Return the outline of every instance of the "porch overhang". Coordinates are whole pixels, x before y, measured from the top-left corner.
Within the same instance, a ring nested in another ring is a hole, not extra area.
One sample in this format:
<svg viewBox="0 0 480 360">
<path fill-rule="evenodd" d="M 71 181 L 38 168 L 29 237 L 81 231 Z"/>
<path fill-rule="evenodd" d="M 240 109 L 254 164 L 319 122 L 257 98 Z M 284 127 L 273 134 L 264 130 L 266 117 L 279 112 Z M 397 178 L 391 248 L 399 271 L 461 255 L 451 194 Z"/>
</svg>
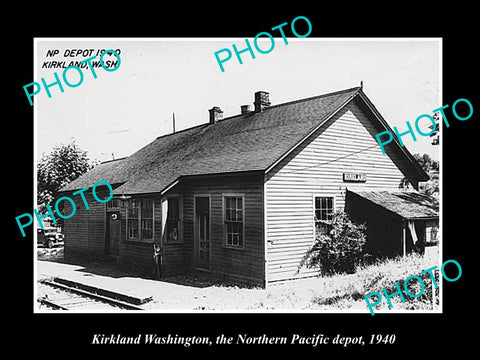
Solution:
<svg viewBox="0 0 480 360">
<path fill-rule="evenodd" d="M 406 221 L 423 220 L 437 220 L 439 217 L 439 204 L 438 200 L 430 196 L 414 191 L 400 191 L 396 192 L 386 191 L 359 191 L 348 189 L 348 191 L 358 198 L 369 203 L 373 206 L 379 207 L 401 218 Z"/>
</svg>

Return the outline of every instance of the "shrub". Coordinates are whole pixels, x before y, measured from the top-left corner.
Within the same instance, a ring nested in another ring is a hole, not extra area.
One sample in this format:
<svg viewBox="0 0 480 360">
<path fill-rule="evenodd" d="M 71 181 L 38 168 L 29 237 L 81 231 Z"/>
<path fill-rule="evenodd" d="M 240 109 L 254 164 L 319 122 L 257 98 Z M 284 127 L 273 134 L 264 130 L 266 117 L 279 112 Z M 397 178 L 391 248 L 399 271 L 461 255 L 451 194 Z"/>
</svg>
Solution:
<svg viewBox="0 0 480 360">
<path fill-rule="evenodd" d="M 353 273 L 356 267 L 365 257 L 363 250 L 366 240 L 366 236 L 365 232 L 366 228 L 364 224 L 356 224 L 352 222 L 348 215 L 344 212 L 339 211 L 333 214 L 331 220 L 316 220 L 316 236 L 314 245 L 307 252 L 303 258 L 297 271 L 304 266 L 311 268 L 317 268 L 321 275 L 330 275 L 344 272 Z"/>
</svg>

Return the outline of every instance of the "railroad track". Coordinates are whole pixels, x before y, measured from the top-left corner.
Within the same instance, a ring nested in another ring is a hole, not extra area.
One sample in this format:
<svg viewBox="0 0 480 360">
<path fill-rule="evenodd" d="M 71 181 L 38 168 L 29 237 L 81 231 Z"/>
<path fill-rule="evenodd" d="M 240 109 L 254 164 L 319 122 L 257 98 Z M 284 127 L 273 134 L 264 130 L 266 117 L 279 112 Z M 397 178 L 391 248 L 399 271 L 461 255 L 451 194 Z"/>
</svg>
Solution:
<svg viewBox="0 0 480 360">
<path fill-rule="evenodd" d="M 56 310 L 110 310 L 114 309 L 143 310 L 143 309 L 135 305 L 122 301 L 70 286 L 58 283 L 53 281 L 45 280 L 40 283 L 50 287 L 55 288 L 55 292 L 51 293 L 46 296 L 37 298 L 37 301 L 41 304 L 49 308 Z"/>
</svg>

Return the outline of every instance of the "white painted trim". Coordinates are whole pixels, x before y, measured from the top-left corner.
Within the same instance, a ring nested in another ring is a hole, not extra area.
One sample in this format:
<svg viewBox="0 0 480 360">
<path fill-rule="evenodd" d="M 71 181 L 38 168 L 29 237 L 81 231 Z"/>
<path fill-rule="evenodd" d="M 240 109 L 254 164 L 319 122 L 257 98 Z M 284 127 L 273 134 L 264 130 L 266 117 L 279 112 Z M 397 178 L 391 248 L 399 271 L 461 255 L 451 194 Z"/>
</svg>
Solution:
<svg viewBox="0 0 480 360">
<path fill-rule="evenodd" d="M 318 192 L 312 193 L 312 216 L 313 236 L 313 240 L 311 241 L 315 242 L 316 231 L 315 226 L 315 212 L 316 208 L 315 207 L 315 198 L 318 197 L 329 197 L 333 198 L 333 205 L 332 203 L 333 211 L 336 212 L 337 210 L 336 206 L 337 204 L 337 194 L 334 193 L 330 190 L 323 192 L 320 189 Z"/>
<path fill-rule="evenodd" d="M 177 179 L 169 185 L 160 192 L 161 197 L 162 196 L 172 188 L 179 183 L 179 179 Z"/>
<path fill-rule="evenodd" d="M 245 193 L 222 193 L 222 225 L 223 231 L 222 238 L 223 236 L 222 243 L 222 247 L 227 249 L 238 250 L 242 251 L 246 249 L 246 244 L 245 246 L 246 241 L 245 230 L 246 217 L 245 198 Z M 243 238 L 241 247 L 237 246 L 229 245 L 226 242 L 225 211 L 225 197 L 242 197 L 242 234 Z"/>
<path fill-rule="evenodd" d="M 383 126 L 386 131 L 390 131 L 393 135 L 393 130 L 377 109 L 376 110 L 375 106 L 368 98 L 364 93 L 360 92 L 360 97 L 363 102 L 377 119 L 379 123 Z M 413 167 L 417 166 L 420 167 L 415 161 L 412 154 L 410 152 L 405 146 L 401 146 L 397 137 L 393 136 L 393 141 L 405 156 L 413 165 Z M 416 186 L 419 186 L 418 181 Z"/>
<path fill-rule="evenodd" d="M 171 194 L 166 196 L 162 197 L 162 239 L 166 239 L 165 240 L 164 245 L 171 244 L 184 244 L 184 226 L 183 221 L 184 223 L 183 208 L 183 196 L 179 194 Z M 178 241 L 168 241 L 168 234 L 164 233 L 166 231 L 166 227 L 168 219 L 168 200 L 174 198 L 179 199 L 179 215 L 180 225 L 178 237 L 179 235 Z M 164 200 L 166 203 L 166 212 L 164 216 L 164 209 L 163 204 Z M 165 218 L 165 223 L 163 222 Z M 165 238 L 164 237 L 165 234 Z"/>
<path fill-rule="evenodd" d="M 150 243 L 155 243 L 155 201 L 154 197 L 133 197 L 128 200 L 125 208 L 126 214 L 125 213 L 126 223 L 126 232 L 125 241 L 129 242 Z M 141 215 L 143 199 L 147 199 L 152 201 L 152 239 L 143 239 L 142 232 L 142 222 L 141 224 L 142 219 Z M 129 229 L 128 222 L 129 218 L 128 216 L 129 202 L 134 199 L 138 204 L 138 218 L 137 216 L 138 224 L 138 238 L 129 238 Z"/>
<path fill-rule="evenodd" d="M 268 183 L 266 173 L 264 173 L 263 178 L 263 218 L 264 224 L 263 228 L 264 234 L 263 236 L 264 240 L 264 286 L 266 290 L 268 286 L 268 233 L 267 200 L 268 200 L 267 193 L 267 185 Z"/>
</svg>

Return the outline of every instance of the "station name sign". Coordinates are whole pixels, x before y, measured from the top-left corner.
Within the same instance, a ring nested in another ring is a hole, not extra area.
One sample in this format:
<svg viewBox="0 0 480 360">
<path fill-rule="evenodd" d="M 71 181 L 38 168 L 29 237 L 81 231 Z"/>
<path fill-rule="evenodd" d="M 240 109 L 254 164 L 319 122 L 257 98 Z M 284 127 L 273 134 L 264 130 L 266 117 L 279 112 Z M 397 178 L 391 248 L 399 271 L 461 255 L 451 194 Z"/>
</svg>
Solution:
<svg viewBox="0 0 480 360">
<path fill-rule="evenodd" d="M 343 181 L 346 182 L 366 182 L 367 178 L 365 173 L 343 173 Z"/>
</svg>

